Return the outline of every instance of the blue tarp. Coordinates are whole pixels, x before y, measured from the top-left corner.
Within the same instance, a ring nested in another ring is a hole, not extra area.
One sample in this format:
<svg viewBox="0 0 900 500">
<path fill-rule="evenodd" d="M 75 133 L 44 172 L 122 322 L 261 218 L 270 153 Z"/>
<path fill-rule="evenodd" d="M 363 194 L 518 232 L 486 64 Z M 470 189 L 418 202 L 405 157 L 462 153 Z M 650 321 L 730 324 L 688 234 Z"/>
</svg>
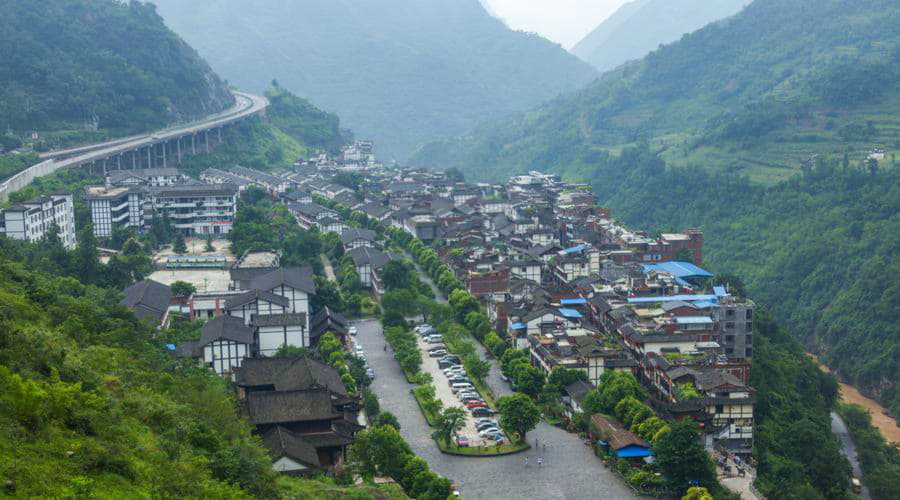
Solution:
<svg viewBox="0 0 900 500">
<path fill-rule="evenodd" d="M 560 308 L 559 311 L 564 317 L 573 319 L 577 319 L 582 317 L 581 313 L 576 310 L 568 308 Z"/>
<path fill-rule="evenodd" d="M 561 299 L 560 302 L 561 305 L 584 305 L 587 303 L 587 299 L 583 298 L 574 298 L 570 299 Z"/>
<path fill-rule="evenodd" d="M 578 253 L 582 253 L 585 249 L 585 245 L 579 245 L 563 250 L 563 253 L 568 254 Z"/>
<path fill-rule="evenodd" d="M 710 273 L 689 262 L 673 261 L 654 264 L 643 264 L 645 272 L 655 271 L 668 273 L 678 278 L 689 278 L 694 277 L 709 278 L 714 276 Z"/>
<path fill-rule="evenodd" d="M 693 304 L 695 307 L 703 309 L 703 308 L 718 307 L 718 304 L 714 302 L 710 301 L 694 301 Z"/>
<path fill-rule="evenodd" d="M 727 295 L 727 293 L 724 286 L 715 286 L 713 287 L 714 293 L 717 297 L 723 297 Z"/>
<path fill-rule="evenodd" d="M 632 445 L 621 449 L 616 452 L 617 456 L 622 458 L 626 458 L 645 457 L 654 455 L 654 451 L 638 446 Z"/>
<path fill-rule="evenodd" d="M 674 301 L 683 301 L 687 302 L 704 301 L 716 302 L 716 297 L 713 295 L 699 295 L 682 294 L 678 295 L 649 297 L 636 297 L 627 299 L 628 303 L 636 304 L 641 303 L 667 302 Z"/>
<path fill-rule="evenodd" d="M 177 347 L 176 346 L 175 344 L 169 343 L 167 345 L 166 343 L 166 348 L 170 351 L 175 351 Z"/>
<path fill-rule="evenodd" d="M 522 329 L 526 329 L 527 327 L 528 326 L 524 323 L 520 322 L 514 322 L 516 323 L 512 323 L 511 328 L 515 330 Z"/>
</svg>

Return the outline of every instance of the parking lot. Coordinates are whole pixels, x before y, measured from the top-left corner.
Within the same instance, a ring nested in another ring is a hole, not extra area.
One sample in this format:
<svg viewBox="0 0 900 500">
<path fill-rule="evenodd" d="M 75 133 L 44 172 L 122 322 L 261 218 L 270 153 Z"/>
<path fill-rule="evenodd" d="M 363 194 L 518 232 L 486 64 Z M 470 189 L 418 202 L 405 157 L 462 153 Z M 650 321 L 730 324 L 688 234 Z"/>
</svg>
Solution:
<svg viewBox="0 0 900 500">
<path fill-rule="evenodd" d="M 384 350 L 385 341 L 380 323 L 375 320 L 355 322 L 359 329 L 359 334 L 354 340 L 364 347 L 370 365 L 374 368 L 376 376 L 370 388 L 379 396 L 382 411 L 389 411 L 397 417 L 402 427 L 401 434 L 416 454 L 426 460 L 434 471 L 453 480 L 465 499 L 518 499 L 527 498 L 576 500 L 590 498 L 618 500 L 636 498 L 622 480 L 602 466 L 590 447 L 586 446 L 577 436 L 542 422 L 536 429 L 528 434 L 529 442 L 548 443 L 548 447 L 512 455 L 484 458 L 454 456 L 440 452 L 431 436 L 433 430 L 427 423 L 410 391 L 413 386 L 407 382 L 390 349 Z M 492 390 L 501 394 L 508 393 L 509 388 L 492 384 Z M 537 457 L 543 458 L 543 468 L 535 466 Z"/>
<path fill-rule="evenodd" d="M 448 378 L 443 372 L 438 363 L 439 357 L 430 357 L 428 353 L 428 349 L 433 348 L 436 344 L 430 344 L 419 336 L 418 344 L 423 353 L 423 361 L 422 370 L 432 375 L 436 389 L 436 397 L 442 401 L 444 408 L 453 407 L 464 407 L 457 396 L 453 392 L 448 382 Z M 497 442 L 492 439 L 487 439 L 480 437 L 475 424 L 475 419 L 471 416 L 471 412 L 467 411 L 470 414 L 465 426 L 459 433 L 460 436 L 465 436 L 468 440 L 470 446 L 492 445 Z"/>
</svg>

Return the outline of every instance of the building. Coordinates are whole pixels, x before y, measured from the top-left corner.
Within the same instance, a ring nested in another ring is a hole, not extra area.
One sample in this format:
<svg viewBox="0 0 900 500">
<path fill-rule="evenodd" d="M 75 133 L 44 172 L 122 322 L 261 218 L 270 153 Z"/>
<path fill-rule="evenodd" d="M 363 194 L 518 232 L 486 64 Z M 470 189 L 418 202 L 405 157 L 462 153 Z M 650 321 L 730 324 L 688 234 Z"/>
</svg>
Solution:
<svg viewBox="0 0 900 500">
<path fill-rule="evenodd" d="M 372 286 L 373 282 L 373 271 L 382 267 L 391 260 L 390 256 L 379 250 L 365 246 L 352 249 L 347 253 L 353 261 L 355 267 L 359 275 L 363 287 L 368 288 Z"/>
<path fill-rule="evenodd" d="M 147 319 L 163 328 L 167 327 L 169 320 L 169 307 L 172 296 L 171 288 L 161 283 L 147 279 L 130 286 L 124 290 L 125 297 L 119 303 L 133 310 L 135 315 L 140 319 Z"/>
<path fill-rule="evenodd" d="M 16 204 L 5 210 L 0 210 L 0 234 L 13 239 L 24 240 L 34 243 L 44 238 L 52 227 L 58 227 L 58 236 L 63 246 L 68 250 L 74 249 L 76 245 L 76 239 L 73 198 L 72 194 L 53 194 L 46 196 L 40 196 L 24 202 Z"/>
<path fill-rule="evenodd" d="M 141 234 L 150 224 L 154 215 L 167 215 L 175 228 L 186 236 L 200 236 L 204 235 L 223 236 L 229 232 L 233 223 L 237 200 L 238 188 L 233 184 L 203 184 L 190 182 L 159 187 L 134 186 L 130 187 L 100 186 L 89 186 L 85 188 L 85 198 L 90 206 L 95 237 L 106 238 L 111 236 L 114 226 L 132 228 Z"/>
<path fill-rule="evenodd" d="M 107 176 L 107 185 L 112 186 L 126 187 L 133 186 L 149 186 L 158 187 L 174 185 L 186 178 L 175 168 L 148 168 L 146 169 L 118 170 L 109 172 Z"/>
<path fill-rule="evenodd" d="M 611 418 L 596 413 L 590 417 L 589 431 L 592 441 L 596 442 L 619 458 L 642 458 L 654 455 L 649 443 L 628 430 L 620 423 Z"/>
<path fill-rule="evenodd" d="M 363 247 L 367 247 L 374 248 L 377 236 L 377 232 L 366 229 L 348 228 L 341 233 L 341 240 L 346 252 L 356 248 Z"/>
<path fill-rule="evenodd" d="M 254 348 L 254 333 L 252 328 L 246 325 L 241 318 L 233 316 L 223 315 L 208 321 L 202 327 L 200 339 L 196 346 L 202 353 L 202 361 L 213 368 L 216 373 L 222 376 L 231 376 L 236 368 L 240 367 L 245 358 L 252 356 Z"/>
</svg>

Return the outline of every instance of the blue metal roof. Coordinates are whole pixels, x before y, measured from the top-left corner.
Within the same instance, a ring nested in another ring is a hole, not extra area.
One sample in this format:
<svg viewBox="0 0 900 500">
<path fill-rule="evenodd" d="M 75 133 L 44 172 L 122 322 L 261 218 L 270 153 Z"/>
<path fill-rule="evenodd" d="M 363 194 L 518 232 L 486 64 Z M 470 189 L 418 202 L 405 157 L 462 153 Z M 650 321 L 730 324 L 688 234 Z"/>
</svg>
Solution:
<svg viewBox="0 0 900 500">
<path fill-rule="evenodd" d="M 676 261 L 653 264 L 644 264 L 643 267 L 646 272 L 655 271 L 668 273 L 678 278 L 700 277 L 707 278 L 714 276 L 710 273 L 689 262 Z"/>
<path fill-rule="evenodd" d="M 683 279 L 679 277 L 676 277 L 675 280 L 680 286 L 690 289 L 693 289 L 694 285 L 691 284 L 687 282 Z"/>
<path fill-rule="evenodd" d="M 649 297 L 641 297 L 629 298 L 627 299 L 628 303 L 638 304 L 639 303 L 653 303 L 658 302 L 681 301 L 689 302 L 700 301 L 705 301 L 716 302 L 716 297 L 713 295 L 699 295 L 682 294 L 678 295 Z"/>
<path fill-rule="evenodd" d="M 579 245 L 563 250 L 563 253 L 567 254 L 580 253 L 584 251 L 585 249 L 585 245 Z"/>
<path fill-rule="evenodd" d="M 675 320 L 677 324 L 711 324 L 714 322 L 711 318 L 704 316 L 683 316 L 679 317 L 676 317 Z"/>
<path fill-rule="evenodd" d="M 695 307 L 699 308 L 703 308 L 718 307 L 718 304 L 712 301 L 694 301 L 693 303 Z"/>
<path fill-rule="evenodd" d="M 568 308 L 560 308 L 559 311 L 564 317 L 568 318 L 577 319 L 582 317 L 581 313 L 576 310 Z"/>
<path fill-rule="evenodd" d="M 560 302 L 561 305 L 584 305 L 587 303 L 587 299 L 583 298 L 572 298 L 568 299 L 561 299 Z"/>
<path fill-rule="evenodd" d="M 635 445 L 631 445 L 618 450 L 616 453 L 618 457 L 627 458 L 641 457 L 645 457 L 654 455 L 654 452 L 652 450 Z"/>
<path fill-rule="evenodd" d="M 527 327 L 528 326 L 524 323 L 520 322 L 516 322 L 511 324 L 511 328 L 514 329 L 526 329 Z"/>
<path fill-rule="evenodd" d="M 717 297 L 722 297 L 728 295 L 725 289 L 725 287 L 721 286 L 715 286 L 713 287 L 714 293 Z"/>
</svg>

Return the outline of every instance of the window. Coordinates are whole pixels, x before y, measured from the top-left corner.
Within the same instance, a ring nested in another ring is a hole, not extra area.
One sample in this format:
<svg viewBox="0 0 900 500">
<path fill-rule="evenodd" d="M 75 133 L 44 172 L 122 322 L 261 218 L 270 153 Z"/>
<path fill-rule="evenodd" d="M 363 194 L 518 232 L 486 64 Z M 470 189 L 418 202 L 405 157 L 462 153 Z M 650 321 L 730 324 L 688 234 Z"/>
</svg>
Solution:
<svg viewBox="0 0 900 500">
<path fill-rule="evenodd" d="M 735 326 L 735 323 L 733 322 L 727 322 L 725 325 L 725 329 L 728 330 L 733 330 Z"/>
<path fill-rule="evenodd" d="M 731 317 L 735 316 L 733 315 L 735 314 L 733 309 L 730 309 L 726 310 L 726 316 Z"/>
<path fill-rule="evenodd" d="M 726 348 L 726 355 L 733 355 L 734 353 L 734 349 L 732 348 Z"/>
<path fill-rule="evenodd" d="M 725 338 L 725 342 L 728 343 L 733 343 L 734 341 L 734 336 L 732 335 L 726 335 Z"/>
<path fill-rule="evenodd" d="M 746 330 L 748 331 L 752 331 L 752 322 L 747 322 L 746 325 Z"/>
<path fill-rule="evenodd" d="M 723 413 L 724 409 L 724 406 L 721 404 L 719 404 L 715 406 L 715 413 L 719 414 Z"/>
<path fill-rule="evenodd" d="M 745 349 L 745 357 L 751 358 L 752 356 L 752 348 L 749 348 L 749 347 Z"/>
<path fill-rule="evenodd" d="M 753 316 L 753 310 L 751 309 L 747 309 L 746 312 L 746 316 L 745 316 L 747 320 L 752 320 Z"/>
<path fill-rule="evenodd" d="M 753 339 L 752 335 L 748 335 L 747 334 L 745 342 L 747 346 L 752 345 L 752 341 Z"/>
</svg>

